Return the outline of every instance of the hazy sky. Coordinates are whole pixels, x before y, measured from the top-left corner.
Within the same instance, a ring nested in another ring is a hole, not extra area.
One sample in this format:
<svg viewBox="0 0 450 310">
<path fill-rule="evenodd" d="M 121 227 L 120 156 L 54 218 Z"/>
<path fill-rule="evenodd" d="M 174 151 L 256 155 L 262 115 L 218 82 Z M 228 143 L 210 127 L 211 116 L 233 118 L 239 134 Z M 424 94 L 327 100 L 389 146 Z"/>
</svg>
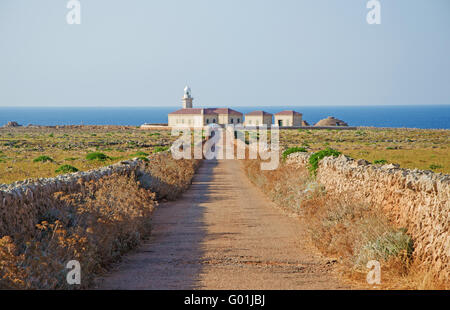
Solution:
<svg viewBox="0 0 450 310">
<path fill-rule="evenodd" d="M 67 25 L 67 0 L 0 0 L 0 106 L 180 106 L 185 84 L 191 85 L 196 106 L 374 105 L 379 104 L 450 104 L 450 0 L 381 0 L 382 25 L 367 25 L 367 0 L 94 0 L 82 0 L 82 25 Z"/>
</svg>

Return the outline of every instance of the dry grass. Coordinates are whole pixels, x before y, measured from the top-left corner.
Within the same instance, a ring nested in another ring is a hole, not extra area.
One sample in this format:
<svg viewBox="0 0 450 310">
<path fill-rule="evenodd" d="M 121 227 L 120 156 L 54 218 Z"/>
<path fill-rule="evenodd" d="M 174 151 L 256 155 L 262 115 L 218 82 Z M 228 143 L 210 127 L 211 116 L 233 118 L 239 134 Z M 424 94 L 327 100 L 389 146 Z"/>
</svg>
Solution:
<svg viewBox="0 0 450 310">
<path fill-rule="evenodd" d="M 344 192 L 338 197 L 334 197 L 324 191 L 324 188 L 315 182 L 306 169 L 283 163 L 276 171 L 261 171 L 259 160 L 246 160 L 245 165 L 247 174 L 253 183 L 262 188 L 269 198 L 283 208 L 295 212 L 301 216 L 303 225 L 307 227 L 310 233 L 311 239 L 315 245 L 324 255 L 334 258 L 339 264 L 339 268 L 345 279 L 356 282 L 358 286 L 373 288 L 366 284 L 366 276 L 367 272 L 366 263 L 370 260 L 379 260 L 382 267 L 382 284 L 374 288 L 387 289 L 436 289 L 449 288 L 447 284 L 438 282 L 430 275 L 424 273 L 414 261 L 412 256 L 413 242 L 405 229 L 393 226 L 385 215 L 379 210 L 349 198 Z"/>
<path fill-rule="evenodd" d="M 23 233 L 21 226 L 9 225 L 9 229 L 0 239 L 0 288 L 31 289 L 60 289 L 87 288 L 92 285 L 95 277 L 106 269 L 124 253 L 139 244 L 141 240 L 149 235 L 151 226 L 149 219 L 157 203 L 157 196 L 174 199 L 190 184 L 198 162 L 185 160 L 175 161 L 169 156 L 155 155 L 158 165 L 157 186 L 152 187 L 155 193 L 139 182 L 143 177 L 143 173 L 155 171 L 150 160 L 140 171 L 126 175 L 113 174 L 97 181 L 79 182 L 79 189 L 75 192 L 58 192 L 46 200 L 45 205 L 31 206 L 36 212 L 21 212 L 20 208 L 13 208 L 8 217 L 18 223 L 34 223 L 29 232 Z M 67 272 L 66 265 L 71 260 L 79 260 L 81 267 L 81 286 L 68 286 L 66 279 Z"/>
<path fill-rule="evenodd" d="M 97 168 L 135 157 L 139 157 L 139 152 L 151 154 L 170 145 L 177 138 L 171 136 L 169 130 L 141 130 L 134 127 L 108 126 L 68 126 L 57 128 L 44 127 L 36 128 L 0 128 L 0 183 L 8 184 L 13 182 L 30 178 L 42 178 L 53 177 L 59 174 L 55 171 L 62 165 L 71 165 L 79 170 L 84 171 Z M 110 157 L 105 160 L 89 160 L 85 157 L 92 152 L 100 152 Z M 42 156 L 50 157 L 52 161 L 33 161 Z"/>
<path fill-rule="evenodd" d="M 53 204 L 45 213 L 41 214 L 35 219 L 36 227 L 30 239 L 21 234 L 5 236 L 1 239 L 0 256 L 1 265 L 0 272 L 0 288 L 32 289 L 68 288 L 65 277 L 67 273 L 65 266 L 70 260 L 78 260 L 82 267 L 82 283 L 84 288 L 92 283 L 93 274 L 100 272 L 123 253 L 138 244 L 141 238 L 149 233 L 150 227 L 148 223 L 148 219 L 155 205 L 155 195 L 149 191 L 140 188 L 133 175 L 129 176 L 120 176 L 115 175 L 101 179 L 97 182 L 89 182 L 82 185 L 84 192 L 75 194 L 57 193 L 51 199 Z"/>
<path fill-rule="evenodd" d="M 329 147 L 337 150 L 350 157 L 358 159 L 362 158 L 372 162 L 383 159 L 390 163 L 400 164 L 401 168 L 408 168 L 412 169 L 417 168 L 423 170 L 432 170 L 435 172 L 450 173 L 450 134 L 450 130 L 399 129 L 386 129 L 362 128 L 358 130 L 281 130 L 280 137 L 280 146 L 286 149 L 290 147 L 298 147 L 303 146 L 307 148 L 309 152 L 315 152 Z"/>
</svg>

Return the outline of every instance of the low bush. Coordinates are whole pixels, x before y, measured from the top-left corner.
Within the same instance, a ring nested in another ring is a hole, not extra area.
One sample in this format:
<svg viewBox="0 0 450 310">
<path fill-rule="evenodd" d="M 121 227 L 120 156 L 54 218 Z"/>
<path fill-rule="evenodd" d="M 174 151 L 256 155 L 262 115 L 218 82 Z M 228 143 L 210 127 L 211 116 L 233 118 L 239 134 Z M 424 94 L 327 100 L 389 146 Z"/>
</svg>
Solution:
<svg viewBox="0 0 450 310">
<path fill-rule="evenodd" d="M 315 153 L 310 156 L 309 161 L 309 165 L 310 163 L 309 169 L 311 174 L 316 175 L 318 167 L 320 160 L 326 157 L 333 156 L 333 157 L 337 157 L 342 154 L 341 153 L 331 148 L 327 148 L 324 150 L 322 150 Z"/>
<path fill-rule="evenodd" d="M 374 164 L 386 164 L 387 162 L 388 161 L 384 159 L 380 159 L 378 160 L 374 160 Z"/>
<path fill-rule="evenodd" d="M 73 173 L 79 171 L 76 167 L 69 165 L 66 164 L 61 166 L 57 169 L 55 171 L 56 173 L 60 173 L 64 174 L 69 173 Z"/>
<path fill-rule="evenodd" d="M 307 149 L 304 147 L 292 147 L 286 150 L 282 153 L 282 158 L 285 159 L 287 158 L 287 156 L 293 153 L 302 152 L 307 152 Z"/>
<path fill-rule="evenodd" d="M 154 147 L 156 148 L 152 151 L 155 153 L 163 152 L 169 149 L 169 146 L 157 146 L 159 147 Z"/>
<path fill-rule="evenodd" d="M 441 165 L 435 164 L 431 164 L 429 167 L 429 169 L 434 170 L 443 168 L 443 166 Z"/>
<path fill-rule="evenodd" d="M 91 161 L 95 160 L 100 161 L 105 161 L 111 159 L 111 158 L 103 153 L 99 152 L 93 152 L 86 155 L 86 159 Z"/>
<path fill-rule="evenodd" d="M 141 151 L 138 152 L 136 152 L 136 153 L 132 155 L 135 156 L 140 157 L 142 156 L 146 157 L 150 155 L 149 154 L 145 152 Z"/>
<path fill-rule="evenodd" d="M 48 156 L 43 155 L 41 156 L 40 156 L 34 159 L 33 162 L 54 162 L 54 160 Z"/>
</svg>

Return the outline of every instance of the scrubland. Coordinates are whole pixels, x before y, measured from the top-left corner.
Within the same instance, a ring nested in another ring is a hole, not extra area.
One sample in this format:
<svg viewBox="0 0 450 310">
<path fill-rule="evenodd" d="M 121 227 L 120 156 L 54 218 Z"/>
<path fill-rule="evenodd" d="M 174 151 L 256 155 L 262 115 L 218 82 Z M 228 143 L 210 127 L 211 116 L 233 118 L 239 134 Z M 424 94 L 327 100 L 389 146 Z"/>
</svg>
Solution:
<svg viewBox="0 0 450 310">
<path fill-rule="evenodd" d="M 6 184 L 30 178 L 42 178 L 51 177 L 61 174 L 78 171 L 84 171 L 109 165 L 127 159 L 138 157 L 145 157 L 153 153 L 166 150 L 176 138 L 171 136 L 170 131 L 166 130 L 141 130 L 134 127 L 112 126 L 63 126 L 59 127 L 34 127 L 0 128 L 0 183 Z"/>
<path fill-rule="evenodd" d="M 307 130 L 303 129 L 295 130 L 281 130 L 280 135 L 280 146 L 285 149 L 292 147 L 305 147 L 308 152 L 315 152 L 329 147 L 337 150 L 348 156 L 358 159 L 364 159 L 374 163 L 390 163 L 399 164 L 401 168 L 428 170 L 449 174 L 450 172 L 450 130 L 399 129 L 363 128 L 356 130 Z"/>
</svg>

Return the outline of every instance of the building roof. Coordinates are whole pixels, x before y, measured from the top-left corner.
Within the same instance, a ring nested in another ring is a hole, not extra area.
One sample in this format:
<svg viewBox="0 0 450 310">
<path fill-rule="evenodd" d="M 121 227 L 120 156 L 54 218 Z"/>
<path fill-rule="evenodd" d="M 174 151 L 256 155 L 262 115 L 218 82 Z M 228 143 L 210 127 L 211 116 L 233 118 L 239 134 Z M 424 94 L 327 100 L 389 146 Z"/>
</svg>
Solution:
<svg viewBox="0 0 450 310">
<path fill-rule="evenodd" d="M 169 113 L 169 115 L 201 115 L 202 113 L 205 114 L 209 115 L 212 114 L 218 114 L 211 111 L 209 109 L 195 108 L 183 108 L 176 111 Z"/>
<path fill-rule="evenodd" d="M 283 111 L 280 112 L 274 114 L 276 115 L 302 115 L 301 113 L 291 110 L 287 110 Z"/>
<path fill-rule="evenodd" d="M 261 110 L 256 110 L 258 111 L 253 111 L 249 113 L 246 114 L 246 116 L 271 116 L 273 115 L 269 113 Z"/>
<path fill-rule="evenodd" d="M 232 109 L 226 108 L 185 108 L 169 113 L 169 115 L 201 115 L 203 111 L 204 116 L 205 115 L 225 114 L 238 115 L 243 115 L 243 114 L 239 112 Z"/>
<path fill-rule="evenodd" d="M 216 113 L 219 114 L 226 114 L 239 115 L 243 115 L 242 113 L 232 109 L 228 108 L 212 108 L 208 110 L 212 110 Z"/>
<path fill-rule="evenodd" d="M 328 118 L 324 119 L 321 120 L 314 125 L 315 126 L 348 126 L 348 124 L 341 120 L 334 118 L 336 117 L 329 116 Z"/>
</svg>

